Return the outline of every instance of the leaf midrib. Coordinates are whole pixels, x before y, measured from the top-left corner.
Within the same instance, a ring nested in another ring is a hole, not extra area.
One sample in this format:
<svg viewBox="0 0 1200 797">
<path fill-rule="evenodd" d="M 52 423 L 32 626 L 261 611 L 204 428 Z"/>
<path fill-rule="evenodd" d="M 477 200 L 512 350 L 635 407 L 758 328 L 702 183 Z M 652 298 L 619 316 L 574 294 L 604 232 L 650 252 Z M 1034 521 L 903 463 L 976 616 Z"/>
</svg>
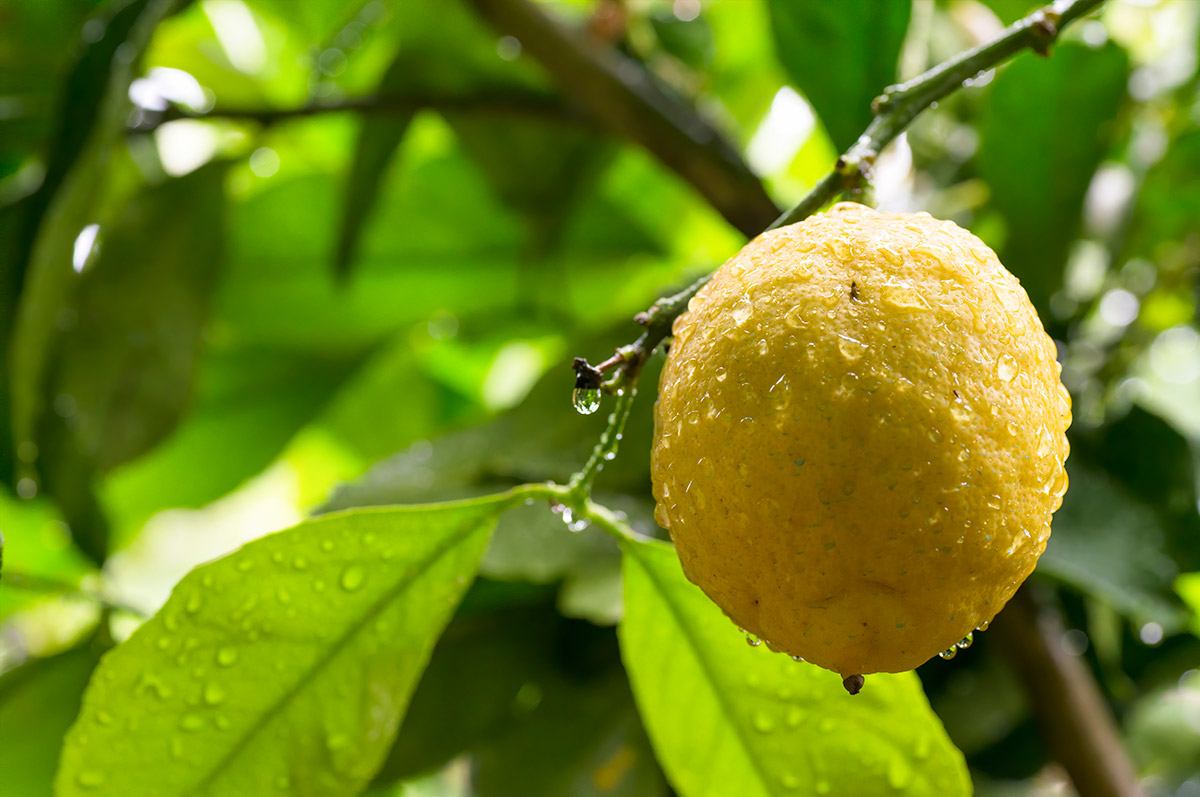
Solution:
<svg viewBox="0 0 1200 797">
<path fill-rule="evenodd" d="M 203 779 L 184 793 L 191 795 L 201 795 L 227 768 L 241 753 L 249 742 L 273 720 L 282 714 L 295 698 L 340 654 L 353 638 L 389 604 L 411 586 L 435 564 L 467 538 L 480 531 L 487 525 L 482 522 L 474 522 L 467 525 L 464 531 L 450 538 L 419 563 L 408 578 L 402 579 L 371 605 L 367 611 L 330 645 L 326 653 L 286 692 L 277 699 L 247 731 L 240 735 L 228 753 L 217 762 Z"/>
</svg>

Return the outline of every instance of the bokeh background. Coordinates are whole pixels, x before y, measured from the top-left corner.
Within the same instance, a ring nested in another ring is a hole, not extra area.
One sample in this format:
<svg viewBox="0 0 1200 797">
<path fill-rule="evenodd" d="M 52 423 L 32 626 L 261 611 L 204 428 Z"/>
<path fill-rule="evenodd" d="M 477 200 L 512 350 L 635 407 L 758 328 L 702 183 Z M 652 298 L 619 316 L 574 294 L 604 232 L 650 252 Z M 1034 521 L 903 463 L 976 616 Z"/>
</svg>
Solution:
<svg viewBox="0 0 1200 797">
<path fill-rule="evenodd" d="M 0 596 L 0 792 L 48 795 L 60 743 L 99 653 L 156 610 L 188 569 L 321 510 L 463 496 L 529 480 L 564 479 L 585 460 L 606 415 L 584 417 L 571 410 L 571 355 L 600 360 L 638 334 L 631 315 L 727 259 L 764 218 L 801 197 L 870 121 L 870 100 L 883 89 L 988 38 L 1032 8 L 1025 0 L 904 0 L 829 4 L 760 0 L 548 0 L 535 4 L 615 62 L 624 81 L 651 81 L 688 122 L 718 131 L 767 191 L 735 182 L 728 202 L 717 202 L 663 152 L 631 142 L 605 92 L 589 91 L 569 69 L 546 69 L 502 23 L 509 3 L 498 0 L 194 0 L 0 0 L 0 528 L 6 541 Z M 1098 680 L 1149 794 L 1200 797 L 1200 521 L 1195 463 L 1200 431 L 1200 4 L 1192 0 L 1108 0 L 1100 14 L 1069 29 L 1048 59 L 1029 53 L 984 74 L 925 114 L 881 156 L 873 178 L 878 206 L 951 218 L 983 237 L 1026 286 L 1058 348 L 1075 406 L 1069 492 L 1035 579 L 1065 621 L 1056 643 Z M 569 534 L 544 505 L 506 514 L 475 585 L 439 647 L 377 786 L 381 794 L 460 795 L 613 793 L 589 776 L 616 739 L 646 749 L 612 632 L 622 612 L 618 550 L 598 531 Z M 1070 783 L 1051 757 L 1020 679 L 986 632 L 952 661 L 935 660 L 919 671 L 934 707 L 970 763 L 980 795 L 1072 794 Z M 651 535 L 648 462 L 654 362 L 618 459 L 601 474 L 597 496 Z M 620 794 L 670 793 L 648 754 Z"/>
</svg>

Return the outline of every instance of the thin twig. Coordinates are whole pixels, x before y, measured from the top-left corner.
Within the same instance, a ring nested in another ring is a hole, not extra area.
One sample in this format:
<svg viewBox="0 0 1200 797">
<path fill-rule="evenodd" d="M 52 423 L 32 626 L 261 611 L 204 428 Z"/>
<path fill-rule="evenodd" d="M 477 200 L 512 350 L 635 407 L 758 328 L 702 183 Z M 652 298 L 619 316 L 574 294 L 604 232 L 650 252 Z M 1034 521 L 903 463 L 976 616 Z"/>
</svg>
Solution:
<svg viewBox="0 0 1200 797">
<path fill-rule="evenodd" d="M 875 115 L 865 132 L 837 161 L 831 172 L 821 179 L 796 205 L 774 220 L 766 229 L 772 229 L 800 221 L 818 211 L 842 192 L 860 187 L 869 179 L 871 168 L 879 154 L 920 113 L 973 78 L 1026 48 L 1044 55 L 1066 25 L 1098 7 L 1105 0 L 1059 0 L 1012 24 L 994 40 L 960 54 L 908 82 L 887 88 L 873 103 Z M 655 349 L 670 333 L 674 320 L 687 309 L 688 302 L 709 281 L 707 275 L 677 294 L 660 299 L 636 319 L 647 329 L 635 342 L 619 349 L 616 355 L 595 368 L 602 373 L 617 367 L 637 372 Z"/>
<path fill-rule="evenodd" d="M 144 112 L 144 119 L 130 128 L 131 132 L 150 132 L 168 122 L 186 119 L 193 120 L 225 119 L 250 121 L 266 126 L 285 121 L 332 113 L 350 112 L 365 115 L 407 114 L 422 109 L 504 115 L 520 115 L 579 122 L 584 120 L 578 113 L 556 96 L 544 92 L 522 91 L 504 88 L 457 95 L 422 93 L 407 93 L 400 95 L 377 95 L 316 102 L 289 108 L 235 107 L 217 107 L 203 112 L 192 112 L 173 106 L 162 112 Z"/>
<path fill-rule="evenodd" d="M 732 225 L 750 237 L 762 230 L 779 212 L 760 181 L 742 159 L 736 147 L 692 107 L 660 85 L 639 63 L 603 42 L 568 29 L 528 0 L 469 0 L 476 9 L 494 28 L 519 40 L 525 52 L 541 63 L 573 102 L 596 123 L 638 143 L 694 187 Z"/>
</svg>

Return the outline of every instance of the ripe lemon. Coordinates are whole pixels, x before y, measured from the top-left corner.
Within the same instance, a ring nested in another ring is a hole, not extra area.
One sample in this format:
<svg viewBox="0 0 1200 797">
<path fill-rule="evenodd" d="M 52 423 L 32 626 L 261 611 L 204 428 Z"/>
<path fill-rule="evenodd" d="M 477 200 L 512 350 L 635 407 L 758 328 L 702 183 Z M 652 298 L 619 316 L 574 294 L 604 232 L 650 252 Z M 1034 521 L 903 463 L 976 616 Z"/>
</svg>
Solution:
<svg viewBox="0 0 1200 797">
<path fill-rule="evenodd" d="M 671 532 L 685 572 L 738 625 L 780 650 L 845 675 L 911 670 L 991 621 L 1034 567 L 1050 535 L 1050 521 L 1066 489 L 1070 398 L 1060 381 L 1055 349 L 1022 287 L 984 243 L 958 226 L 923 214 L 880 213 L 851 202 L 799 223 L 762 234 L 724 265 L 677 320 L 656 407 L 652 468 L 657 520 Z"/>
</svg>

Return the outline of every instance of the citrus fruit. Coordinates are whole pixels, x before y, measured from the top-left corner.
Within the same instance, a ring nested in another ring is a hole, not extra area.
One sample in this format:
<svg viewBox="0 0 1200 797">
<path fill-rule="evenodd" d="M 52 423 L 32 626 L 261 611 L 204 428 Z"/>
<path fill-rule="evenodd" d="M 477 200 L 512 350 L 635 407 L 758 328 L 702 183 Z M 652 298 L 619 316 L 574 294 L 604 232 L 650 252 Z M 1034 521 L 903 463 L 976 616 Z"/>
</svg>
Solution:
<svg viewBox="0 0 1200 797">
<path fill-rule="evenodd" d="M 988 624 L 1034 567 L 1050 535 L 1050 521 L 1066 489 L 1070 404 L 1052 343 L 1020 284 L 983 242 L 958 226 L 923 214 L 881 213 L 853 203 L 840 203 L 827 212 L 759 236 L 721 268 L 676 321 L 656 407 L 652 468 L 657 520 L 671 532 L 685 572 L 736 624 L 775 648 L 846 676 L 912 669 Z"/>
</svg>

